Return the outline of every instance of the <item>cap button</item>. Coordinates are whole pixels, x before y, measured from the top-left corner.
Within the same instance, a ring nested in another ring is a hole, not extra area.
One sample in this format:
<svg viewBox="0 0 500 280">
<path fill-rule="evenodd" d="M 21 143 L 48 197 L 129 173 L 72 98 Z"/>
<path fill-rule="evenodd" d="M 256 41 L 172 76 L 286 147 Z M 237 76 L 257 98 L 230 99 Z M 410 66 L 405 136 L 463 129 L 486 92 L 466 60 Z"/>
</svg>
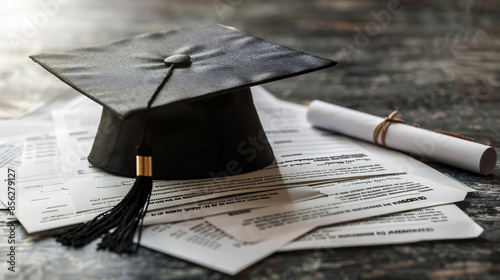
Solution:
<svg viewBox="0 0 500 280">
<path fill-rule="evenodd" d="M 181 64 L 189 62 L 191 59 L 191 57 L 189 55 L 185 54 L 176 54 L 169 56 L 163 60 L 167 64 Z"/>
</svg>

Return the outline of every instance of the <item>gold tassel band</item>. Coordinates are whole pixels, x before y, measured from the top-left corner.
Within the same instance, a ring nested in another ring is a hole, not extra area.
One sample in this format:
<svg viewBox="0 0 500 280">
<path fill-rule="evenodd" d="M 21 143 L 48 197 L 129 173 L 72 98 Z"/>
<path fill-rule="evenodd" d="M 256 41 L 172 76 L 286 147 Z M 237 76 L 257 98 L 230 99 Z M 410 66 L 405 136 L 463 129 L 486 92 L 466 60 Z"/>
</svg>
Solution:
<svg viewBox="0 0 500 280">
<path fill-rule="evenodd" d="M 152 157 L 150 156 L 143 156 L 137 155 L 136 158 L 136 172 L 137 176 L 143 176 L 152 177 Z"/>
</svg>

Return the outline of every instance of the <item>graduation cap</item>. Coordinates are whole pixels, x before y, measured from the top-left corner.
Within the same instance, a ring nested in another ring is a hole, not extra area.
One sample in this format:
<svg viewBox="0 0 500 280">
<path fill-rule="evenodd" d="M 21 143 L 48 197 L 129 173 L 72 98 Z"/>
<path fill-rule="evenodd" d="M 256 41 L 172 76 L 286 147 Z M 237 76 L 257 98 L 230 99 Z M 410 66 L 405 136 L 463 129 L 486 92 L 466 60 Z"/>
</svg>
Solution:
<svg viewBox="0 0 500 280">
<path fill-rule="evenodd" d="M 64 82 L 103 106 L 100 125 L 88 160 L 95 166 L 112 173 L 124 176 L 137 177 L 136 183 L 124 200 L 114 208 L 59 238 L 61 243 L 78 247 L 89 243 L 92 239 L 106 233 L 100 246 L 118 252 L 134 251 L 130 246 L 136 227 L 142 225 L 142 218 L 147 209 L 153 179 L 194 179 L 233 175 L 257 170 L 271 163 L 274 157 L 253 104 L 249 87 L 334 66 L 336 62 L 307 54 L 254 37 L 221 25 L 209 25 L 145 34 L 97 46 L 82 48 L 60 53 L 33 55 L 32 59 Z"/>
</svg>

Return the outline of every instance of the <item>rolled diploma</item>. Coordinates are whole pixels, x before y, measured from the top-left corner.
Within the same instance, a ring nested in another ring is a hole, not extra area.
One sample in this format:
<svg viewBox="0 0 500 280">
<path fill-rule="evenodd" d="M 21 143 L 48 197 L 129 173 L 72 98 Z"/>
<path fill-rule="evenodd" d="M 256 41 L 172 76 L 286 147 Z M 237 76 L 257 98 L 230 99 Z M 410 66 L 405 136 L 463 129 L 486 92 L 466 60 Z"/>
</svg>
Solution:
<svg viewBox="0 0 500 280">
<path fill-rule="evenodd" d="M 387 147 L 414 155 L 421 156 L 427 158 L 456 167 L 485 175 L 490 174 L 495 167 L 497 155 L 495 149 L 489 146 L 438 133 L 408 125 L 399 123 L 392 123 L 387 130 L 385 139 Z M 313 125 L 317 127 L 337 132 L 373 143 L 373 132 L 376 126 L 384 120 L 383 118 L 324 102 L 316 100 L 309 105 L 307 116 L 307 120 Z M 377 142 L 381 143 L 380 136 Z"/>
</svg>

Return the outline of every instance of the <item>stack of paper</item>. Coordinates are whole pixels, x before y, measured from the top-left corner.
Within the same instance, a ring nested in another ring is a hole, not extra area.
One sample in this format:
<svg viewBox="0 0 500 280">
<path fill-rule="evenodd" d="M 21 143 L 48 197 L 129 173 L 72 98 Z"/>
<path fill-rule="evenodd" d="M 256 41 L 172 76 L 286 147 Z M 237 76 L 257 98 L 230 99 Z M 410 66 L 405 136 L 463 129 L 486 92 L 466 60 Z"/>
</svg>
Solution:
<svg viewBox="0 0 500 280">
<path fill-rule="evenodd" d="M 148 213 L 144 221 L 147 226 L 142 233 L 141 245 L 233 275 L 275 251 L 350 246 L 389 244 L 424 240 L 477 237 L 483 230 L 451 203 L 463 200 L 471 189 L 413 159 L 402 154 L 313 128 L 306 121 L 304 107 L 276 99 L 260 86 L 253 89 L 255 104 L 276 158 L 275 162 L 262 170 L 237 176 L 192 180 L 155 181 Z M 2 176 L 7 177 L 9 172 L 15 172 L 17 207 L 16 216 L 28 233 L 51 229 L 87 221 L 119 202 L 132 186 L 133 179 L 114 176 L 91 166 L 86 160 L 96 132 L 100 114 L 100 107 L 81 98 L 58 111 L 52 111 L 52 121 L 11 121 L 1 123 L 0 130 Z M 9 197 L 3 194 L 0 198 L 4 204 L 8 203 Z M 249 142 L 249 148 L 258 149 Z"/>
</svg>

